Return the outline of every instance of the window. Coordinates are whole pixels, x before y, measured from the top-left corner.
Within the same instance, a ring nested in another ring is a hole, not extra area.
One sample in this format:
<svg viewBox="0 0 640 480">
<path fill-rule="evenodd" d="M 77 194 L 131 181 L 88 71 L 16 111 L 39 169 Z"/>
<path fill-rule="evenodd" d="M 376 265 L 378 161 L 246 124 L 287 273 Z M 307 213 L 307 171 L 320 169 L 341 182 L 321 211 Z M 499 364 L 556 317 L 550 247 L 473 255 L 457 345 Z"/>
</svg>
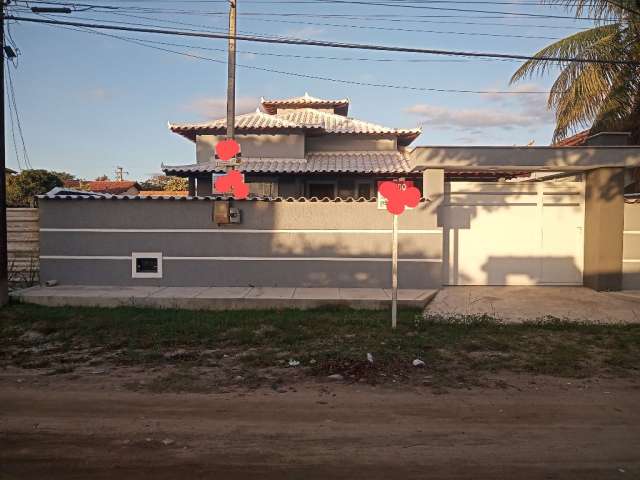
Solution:
<svg viewBox="0 0 640 480">
<path fill-rule="evenodd" d="M 138 252 L 136 253 L 132 253 L 132 278 L 162 278 L 162 253 L 157 252 L 145 253 Z"/>
<path fill-rule="evenodd" d="M 326 181 L 324 182 L 318 181 L 314 182 L 307 183 L 308 191 L 308 197 L 316 197 L 320 199 L 327 197 L 327 198 L 334 199 L 336 196 L 336 182 L 332 181 Z"/>
<path fill-rule="evenodd" d="M 265 179 L 260 181 L 248 181 L 247 184 L 250 190 L 250 194 L 253 194 L 259 196 L 274 197 L 278 197 L 278 184 L 277 180 Z"/>
<path fill-rule="evenodd" d="M 373 185 L 371 181 L 358 181 L 356 184 L 356 198 L 364 197 L 366 199 L 371 199 L 373 196 Z"/>
</svg>

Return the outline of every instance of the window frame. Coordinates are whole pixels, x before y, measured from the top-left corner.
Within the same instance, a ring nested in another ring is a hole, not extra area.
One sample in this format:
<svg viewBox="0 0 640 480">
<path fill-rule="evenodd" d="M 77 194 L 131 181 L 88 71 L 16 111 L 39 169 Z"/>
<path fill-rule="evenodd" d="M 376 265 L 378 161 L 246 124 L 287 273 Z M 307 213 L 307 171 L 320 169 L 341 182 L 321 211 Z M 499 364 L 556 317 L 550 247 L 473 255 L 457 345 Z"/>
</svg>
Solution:
<svg viewBox="0 0 640 480">
<path fill-rule="evenodd" d="M 132 274 L 132 278 L 163 278 L 163 257 L 162 252 L 132 252 L 131 256 Z M 157 272 L 138 272 L 136 266 L 137 268 L 137 260 L 140 258 L 153 258 L 157 260 L 158 267 Z"/>
<path fill-rule="evenodd" d="M 333 188 L 333 195 L 329 198 L 333 199 L 337 198 L 337 192 L 338 184 L 337 180 L 308 180 L 306 183 L 306 190 L 308 198 L 312 198 L 311 191 L 311 185 L 331 185 Z M 321 197 L 324 198 L 326 197 Z"/>
<path fill-rule="evenodd" d="M 374 181 L 370 179 L 359 179 L 361 180 L 356 180 L 355 185 L 354 199 L 355 198 L 361 198 L 358 194 L 359 186 L 362 185 L 368 185 L 370 189 L 370 195 L 368 199 L 372 199 L 376 197 L 375 186 Z"/>
</svg>

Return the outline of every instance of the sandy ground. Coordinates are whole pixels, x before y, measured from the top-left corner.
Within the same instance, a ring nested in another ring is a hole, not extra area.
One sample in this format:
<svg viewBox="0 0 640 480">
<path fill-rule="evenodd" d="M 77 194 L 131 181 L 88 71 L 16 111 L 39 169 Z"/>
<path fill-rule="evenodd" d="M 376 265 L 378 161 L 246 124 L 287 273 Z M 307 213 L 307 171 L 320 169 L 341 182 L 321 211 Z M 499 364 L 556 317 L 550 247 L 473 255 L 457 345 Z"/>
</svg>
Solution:
<svg viewBox="0 0 640 480">
<path fill-rule="evenodd" d="M 630 292 L 627 298 L 606 292 L 599 292 L 583 287 L 526 286 L 512 287 L 486 286 L 458 286 L 442 288 L 427 306 L 426 314 L 447 316 L 486 315 L 505 321 L 512 322 L 543 318 L 549 316 L 562 319 L 592 322 L 613 323 L 640 323 L 640 292 Z"/>
<path fill-rule="evenodd" d="M 505 388 L 454 389 L 439 395 L 428 387 L 349 385 L 338 383 L 301 383 L 279 389 L 235 390 L 214 394 L 158 394 L 127 391 L 121 384 L 144 372 L 115 375 L 29 377 L 27 371 L 5 370 L 0 375 L 0 479 L 154 479 L 199 478 L 321 479 L 338 478 L 361 479 L 611 479 L 640 478 L 640 382 L 636 379 L 605 379 L 575 380 L 522 376 L 501 377 L 509 385 Z"/>
</svg>

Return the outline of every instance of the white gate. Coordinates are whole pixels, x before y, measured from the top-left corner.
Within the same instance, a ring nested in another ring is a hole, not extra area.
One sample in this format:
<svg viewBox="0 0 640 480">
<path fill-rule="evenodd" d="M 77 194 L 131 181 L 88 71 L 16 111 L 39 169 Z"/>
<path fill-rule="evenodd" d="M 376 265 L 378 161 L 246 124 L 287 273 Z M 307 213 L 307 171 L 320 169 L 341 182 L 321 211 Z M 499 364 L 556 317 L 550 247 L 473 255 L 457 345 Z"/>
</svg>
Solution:
<svg viewBox="0 0 640 480">
<path fill-rule="evenodd" d="M 584 187 L 582 182 L 551 181 L 532 183 L 502 183 L 446 182 L 445 187 L 445 197 L 440 217 L 443 229 L 443 283 L 449 285 L 536 285 L 544 284 L 567 285 L 582 285 L 583 263 Z"/>
</svg>

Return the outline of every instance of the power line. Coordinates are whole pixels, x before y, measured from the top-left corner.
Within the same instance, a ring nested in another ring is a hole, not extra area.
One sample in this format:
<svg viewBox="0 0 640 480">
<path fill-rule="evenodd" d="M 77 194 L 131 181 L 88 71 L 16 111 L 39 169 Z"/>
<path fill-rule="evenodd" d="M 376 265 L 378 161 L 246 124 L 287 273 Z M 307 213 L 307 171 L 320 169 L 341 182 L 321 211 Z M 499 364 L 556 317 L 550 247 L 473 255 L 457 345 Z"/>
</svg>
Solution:
<svg viewBox="0 0 640 480">
<path fill-rule="evenodd" d="M 302 45 L 323 47 L 396 52 L 469 57 L 492 58 L 506 58 L 520 60 L 536 60 L 563 63 L 584 63 L 640 66 L 640 62 L 627 60 L 567 57 L 537 56 L 483 52 L 474 52 L 406 47 L 395 47 L 382 45 L 347 43 L 314 40 L 281 38 L 273 38 L 244 35 L 235 35 L 236 40 L 262 43 L 277 44 Z M 182 36 L 187 36 L 205 38 L 229 39 L 229 34 L 198 32 L 151 28 L 137 28 L 122 26 L 51 20 L 41 18 L 21 17 L 10 15 L 6 19 L 28 22 L 112 30 Z"/>
<path fill-rule="evenodd" d="M 274 23 L 295 24 L 318 26 L 326 26 L 344 28 L 371 29 L 373 30 L 392 31 L 438 34 L 473 36 L 480 36 L 510 38 L 533 39 L 558 40 L 558 37 L 539 36 L 527 35 L 500 34 L 477 32 L 466 32 L 427 30 L 385 27 L 368 25 L 367 26 L 323 23 L 316 22 L 294 21 L 271 19 L 263 19 L 249 18 L 245 20 Z M 108 12 L 112 15 L 117 15 L 132 18 L 162 22 L 165 23 L 199 27 L 202 28 L 211 28 L 208 25 L 196 24 L 172 20 L 165 20 L 157 18 L 116 12 Z M 87 20 L 96 20 L 100 21 L 102 19 L 95 19 L 83 18 Z"/>
<path fill-rule="evenodd" d="M 542 91 L 506 91 L 484 90 L 446 89 L 442 88 L 422 87 L 354 81 L 322 76 L 285 71 L 250 65 L 237 64 L 238 67 L 290 76 L 331 82 L 352 85 L 386 88 L 417 91 L 424 91 L 442 93 L 490 94 L 547 94 L 550 92 Z M 148 44 L 148 41 L 129 37 L 125 37 L 92 30 L 89 28 L 75 28 L 57 25 L 48 25 L 50 26 L 62 28 L 105 36 L 172 54 L 176 54 L 196 59 L 203 60 L 226 65 L 226 61 L 179 51 L 169 49 Z"/>
<path fill-rule="evenodd" d="M 262 56 L 269 56 L 287 58 L 322 60 L 349 61 L 350 62 L 356 61 L 369 62 L 396 62 L 419 63 L 436 63 L 440 62 L 449 63 L 464 63 L 471 60 L 465 59 L 412 59 L 390 58 L 376 59 L 378 58 L 346 57 L 316 56 L 288 54 L 280 54 L 268 52 L 264 52 L 243 50 L 237 50 L 238 53 Z M 227 52 L 226 49 L 220 48 L 206 47 L 188 44 L 183 44 L 150 40 L 143 40 L 147 43 L 169 46 L 182 47 L 199 50 L 212 51 Z"/>
<path fill-rule="evenodd" d="M 499 17 L 479 17 L 475 15 L 466 16 L 472 18 L 507 18 L 515 16 L 523 20 L 529 18 L 535 19 L 539 18 L 581 20 L 593 21 L 602 19 L 594 17 L 580 17 L 561 15 L 538 14 L 519 12 L 490 11 L 458 8 L 434 7 L 423 5 L 408 5 L 358 1 L 352 0 L 290 0 L 266 1 L 254 2 L 250 0 L 246 0 L 242 3 L 265 5 L 265 4 L 336 4 L 378 6 L 417 8 L 441 11 L 450 11 L 464 13 L 483 13 L 495 15 Z M 226 15 L 226 12 L 211 12 L 199 10 L 169 9 L 153 6 L 155 7 L 101 5 L 81 3 L 34 0 L 14 0 L 23 3 L 37 3 L 70 6 L 90 6 L 94 8 L 102 8 L 111 10 L 134 11 L 152 13 L 192 13 L 200 15 Z M 498 2 L 457 2 L 441 1 L 430 3 L 490 4 L 508 4 Z M 524 3 L 520 2 L 507 3 L 517 5 L 540 5 L 536 2 Z M 248 15 L 261 15 L 265 12 L 243 12 L 243 16 Z M 400 16 L 396 14 L 378 14 L 383 17 Z M 292 15 L 287 12 L 278 12 L 277 15 Z M 315 16 L 312 14 L 300 13 L 296 15 Z M 443 17 L 441 16 L 429 15 L 425 17 Z M 226 1 L 215 2 L 226 4 Z M 409 18 L 416 17 L 412 13 Z M 180 3 L 194 3 L 184 1 Z"/>
<path fill-rule="evenodd" d="M 375 14 L 308 14 L 285 12 L 279 13 L 257 12 L 243 12 L 243 19 L 248 20 L 258 20 L 251 17 L 297 17 L 310 18 L 355 20 L 399 23 L 456 24 L 463 25 L 486 26 L 491 27 L 495 26 L 511 28 L 529 28 L 552 29 L 582 29 L 586 27 L 580 27 L 565 25 L 517 24 L 509 23 L 439 20 L 426 20 L 420 18 L 441 18 L 441 16 L 421 15 L 404 16 L 400 15 L 386 15 L 382 16 Z M 192 15 L 226 15 L 226 12 L 213 12 L 153 9 L 132 10 L 138 13 L 153 13 L 157 15 L 171 14 Z M 132 18 L 151 19 L 168 23 L 168 21 L 156 18 L 142 17 L 110 10 L 96 13 L 108 13 L 114 15 L 128 16 Z M 74 5 L 74 4 L 50 2 L 41 2 L 43 3 L 59 5 Z M 127 8 L 113 7 L 114 10 L 131 11 Z M 332 26 L 349 27 L 353 25 L 341 25 L 317 24 Z M 286 23 L 282 20 L 264 20 L 259 21 L 281 22 Z M 418 30 L 406 30 L 420 32 L 433 33 L 429 31 Z M 195 25 L 176 21 L 172 22 L 187 25 Z M 544 39 L 557 39 L 553 37 L 538 37 Z M 441 32 L 443 33 L 464 34 L 457 32 Z M 29 8 L 20 10 L 30 13 Z M 493 17 L 477 17 L 473 18 L 495 18 Z M 365 28 L 364 26 L 355 26 L 359 28 Z M 26 3 L 27 0 L 18 0 Z M 444 16 L 445 19 L 453 16 Z M 368 26 L 366 28 L 374 28 Z M 405 29 L 397 29 L 401 31 Z"/>
<path fill-rule="evenodd" d="M 22 164 L 18 150 L 15 132 L 13 109 L 11 101 L 6 104 L 8 104 L 9 110 L 10 124 L 12 141 L 16 158 L 18 165 L 19 170 L 22 170 Z M 8 96 L 10 95 L 10 91 L 8 85 L 8 79 L 9 78 L 5 77 L 4 82 L 5 86 L 5 90 Z M 7 64 L 7 70 L 9 67 Z"/>
<path fill-rule="evenodd" d="M 13 110 L 15 115 L 18 131 L 22 146 L 25 165 L 30 169 L 32 168 L 23 133 L 18 109 L 16 99 L 14 87 L 12 78 L 11 69 L 7 68 L 8 77 L 10 90 L 10 99 L 13 106 Z"/>
<path fill-rule="evenodd" d="M 558 40 L 558 37 L 539 36 L 529 35 L 501 34 L 497 34 L 478 32 L 464 32 L 448 31 L 426 30 L 386 27 L 366 25 L 354 25 L 336 24 L 315 22 L 293 21 L 270 19 L 261 19 L 258 21 L 289 24 L 297 24 L 317 26 L 324 26 L 346 28 L 368 29 L 375 30 L 408 32 L 453 35 L 476 36 L 498 37 L 507 38 L 533 39 Z M 251 18 L 248 20 L 257 20 Z"/>
</svg>

